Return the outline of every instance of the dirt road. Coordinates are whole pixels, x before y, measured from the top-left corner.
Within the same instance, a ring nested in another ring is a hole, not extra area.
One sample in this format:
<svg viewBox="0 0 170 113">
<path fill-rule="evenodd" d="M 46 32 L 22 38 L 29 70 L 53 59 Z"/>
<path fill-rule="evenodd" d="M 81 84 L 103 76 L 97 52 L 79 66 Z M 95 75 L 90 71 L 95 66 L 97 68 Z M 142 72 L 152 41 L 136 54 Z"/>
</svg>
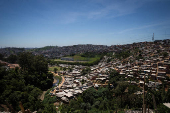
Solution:
<svg viewBox="0 0 170 113">
<path fill-rule="evenodd" d="M 62 76 L 62 81 L 59 85 L 58 87 L 60 88 L 63 84 L 65 81 L 65 79 L 62 75 L 61 78 Z M 58 73 L 50 72 L 53 73 L 54 76 L 59 76 Z M 58 82 L 54 80 L 54 82 L 52 83 Z"/>
<path fill-rule="evenodd" d="M 62 76 L 62 81 L 59 85 L 58 87 L 60 88 L 63 84 L 65 81 L 65 79 L 62 75 L 61 78 Z M 43 91 L 42 95 L 40 97 L 41 100 L 44 100 L 45 93 L 48 91 Z M 53 76 L 59 76 L 58 73 L 50 72 L 53 73 Z M 53 83 L 56 83 L 57 81 L 58 80 L 54 79 Z"/>
<path fill-rule="evenodd" d="M 43 91 L 42 95 L 40 97 L 41 100 L 44 100 L 45 93 L 48 91 Z"/>
</svg>

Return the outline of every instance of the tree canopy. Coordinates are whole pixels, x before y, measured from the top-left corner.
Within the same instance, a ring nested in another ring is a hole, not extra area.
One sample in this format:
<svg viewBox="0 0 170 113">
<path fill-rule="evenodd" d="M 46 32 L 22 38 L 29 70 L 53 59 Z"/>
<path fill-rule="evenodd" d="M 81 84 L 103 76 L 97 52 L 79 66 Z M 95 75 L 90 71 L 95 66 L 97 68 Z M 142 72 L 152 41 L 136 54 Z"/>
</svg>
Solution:
<svg viewBox="0 0 170 113">
<path fill-rule="evenodd" d="M 35 56 L 30 53 L 22 53 L 18 56 L 20 68 L 10 69 L 8 70 L 4 67 L 0 67 L 0 86 L 4 86 L 2 87 L 0 87 L 0 104 L 6 104 L 6 100 L 9 104 L 11 104 L 15 111 L 19 111 L 20 110 L 19 106 L 19 102 L 21 101 L 25 109 L 30 109 L 31 111 L 48 108 L 46 107 L 44 108 L 45 105 L 43 104 L 39 98 L 39 97 L 42 93 L 42 90 L 45 90 L 51 88 L 53 84 L 53 74 L 49 73 L 48 71 L 48 67 L 47 60 L 42 56 L 41 55 Z"/>
</svg>

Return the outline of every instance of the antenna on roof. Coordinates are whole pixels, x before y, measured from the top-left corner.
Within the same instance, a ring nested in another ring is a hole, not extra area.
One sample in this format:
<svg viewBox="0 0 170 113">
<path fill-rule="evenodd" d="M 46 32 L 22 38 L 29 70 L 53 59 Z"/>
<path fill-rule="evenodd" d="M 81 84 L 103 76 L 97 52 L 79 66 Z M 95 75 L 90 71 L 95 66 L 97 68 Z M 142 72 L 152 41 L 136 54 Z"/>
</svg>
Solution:
<svg viewBox="0 0 170 113">
<path fill-rule="evenodd" d="M 153 34 L 152 41 L 154 41 L 154 32 Z"/>
</svg>

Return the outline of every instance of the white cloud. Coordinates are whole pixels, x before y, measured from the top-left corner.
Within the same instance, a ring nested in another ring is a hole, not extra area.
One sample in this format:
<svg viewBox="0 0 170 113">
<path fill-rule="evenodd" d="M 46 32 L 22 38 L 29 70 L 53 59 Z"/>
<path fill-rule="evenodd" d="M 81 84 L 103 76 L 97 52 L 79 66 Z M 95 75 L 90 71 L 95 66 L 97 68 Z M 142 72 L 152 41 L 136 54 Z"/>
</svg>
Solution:
<svg viewBox="0 0 170 113">
<path fill-rule="evenodd" d="M 64 10 L 63 14 L 58 14 L 54 12 L 53 14 L 57 16 L 55 16 L 51 18 L 55 18 L 56 22 L 67 24 L 76 22 L 77 21 L 80 19 L 86 19 L 90 20 L 92 19 L 109 18 L 114 18 L 122 16 L 131 14 L 136 12 L 137 9 L 141 7 L 147 3 L 153 1 L 157 1 L 155 0 L 90 0 L 85 2 L 82 7 L 78 6 L 78 10 L 77 11 L 70 9 Z M 59 9 L 56 8 L 56 12 L 58 12 Z M 49 10 L 49 13 L 51 13 L 51 10 Z M 51 7 L 49 6 L 48 6 L 49 8 Z M 49 14 L 47 13 L 46 13 L 47 15 Z M 80 11 L 79 9 L 80 7 Z"/>
<path fill-rule="evenodd" d="M 106 18 L 113 18 L 130 14 L 135 13 L 137 9 L 141 7 L 148 2 L 153 0 L 121 0 L 123 1 L 117 0 L 92 0 L 90 3 L 91 6 L 87 6 L 90 4 L 86 4 L 86 8 L 88 8 L 89 9 L 85 12 L 78 11 L 76 12 L 69 12 L 66 14 L 65 15 L 66 17 L 64 17 L 63 21 L 66 20 L 65 23 L 72 23 L 76 21 L 81 17 L 83 17 L 85 19 L 97 19 L 105 17 Z M 96 6 L 96 4 L 100 4 L 98 5 L 102 7 L 96 8 L 92 8 L 92 6 Z M 65 18 L 67 17 L 67 19 Z"/>
<path fill-rule="evenodd" d="M 108 18 L 114 18 L 116 17 L 125 15 L 134 13 L 136 10 L 137 9 L 141 7 L 146 3 L 149 1 L 146 2 L 145 0 L 144 1 L 138 0 L 122 0 L 124 1 L 116 0 L 104 0 L 104 1 L 102 0 L 98 1 L 98 0 L 94 2 L 101 4 L 104 8 L 99 9 L 101 10 L 93 11 L 89 11 L 91 12 L 87 13 L 87 17 L 90 18 L 100 18 L 106 16 L 108 16 Z"/>
</svg>

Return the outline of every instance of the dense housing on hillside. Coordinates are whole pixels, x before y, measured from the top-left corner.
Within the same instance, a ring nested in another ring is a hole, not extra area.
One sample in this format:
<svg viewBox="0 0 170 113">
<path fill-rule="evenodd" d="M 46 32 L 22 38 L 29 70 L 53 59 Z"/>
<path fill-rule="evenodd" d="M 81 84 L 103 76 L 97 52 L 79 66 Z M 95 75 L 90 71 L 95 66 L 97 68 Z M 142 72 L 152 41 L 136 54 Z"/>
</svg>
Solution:
<svg viewBox="0 0 170 113">
<path fill-rule="evenodd" d="M 58 105 L 56 108 L 66 105 L 70 106 L 70 102 L 77 101 L 77 99 L 86 94 L 88 90 L 99 91 L 99 93 L 107 91 L 111 96 L 113 100 L 120 97 L 121 99 L 119 104 L 113 102 L 115 106 L 112 108 L 117 109 L 117 106 L 123 109 L 126 105 L 129 107 L 133 107 L 142 108 L 141 104 L 142 98 L 142 94 L 147 93 L 152 90 L 157 92 L 166 97 L 160 101 L 165 102 L 164 105 L 168 105 L 170 101 L 170 95 L 164 92 L 170 91 L 170 40 L 158 40 L 154 42 L 142 42 L 130 44 L 122 45 L 108 46 L 96 45 L 81 45 L 61 47 L 51 47 L 46 50 L 37 50 L 32 51 L 32 54 L 37 55 L 41 54 L 46 57 L 51 58 L 60 57 L 62 60 L 73 61 L 73 58 L 67 57 L 62 57 L 62 56 L 82 53 L 89 52 L 100 52 L 98 53 L 107 52 L 103 57 L 98 64 L 91 66 L 74 65 L 62 64 L 53 64 L 54 66 L 64 68 L 58 71 L 57 70 L 55 75 L 62 77 L 62 81 L 59 85 L 55 85 L 49 92 L 48 96 L 49 96 L 52 100 L 54 96 L 54 102 Z M 19 65 L 15 64 L 8 63 L 0 60 L 0 62 L 8 71 L 11 68 L 19 67 Z M 139 103 L 134 105 L 128 100 L 129 103 L 124 102 L 124 106 L 122 105 L 122 96 L 124 96 L 123 99 L 126 101 L 127 96 L 134 95 L 130 97 Z M 120 87 L 116 85 L 122 83 L 126 83 L 127 88 L 124 89 L 117 94 L 116 90 Z M 9 56 L 11 54 L 8 49 L 0 49 L 1 53 L 6 53 L 5 55 Z M 107 94 L 101 94 L 105 96 L 103 101 L 108 102 L 110 97 L 107 97 Z M 100 103 L 97 99 L 95 103 L 91 103 L 91 107 L 96 108 L 96 103 Z M 136 89 L 135 88 L 134 92 L 129 88 L 132 87 L 132 89 L 134 85 Z M 51 64 L 46 62 L 46 65 L 51 66 Z M 159 92 L 161 86 L 162 93 Z M 153 105 L 149 107 L 154 109 Z M 12 52 L 16 54 L 20 52 L 18 52 Z M 155 101 L 159 101 L 158 97 Z M 146 97 L 151 100 L 152 98 Z M 151 105 L 149 102 L 146 104 Z M 44 84 L 46 82 L 40 82 Z M 128 95 L 122 95 L 126 93 Z M 109 109 L 106 106 L 105 109 Z M 65 108 L 59 108 L 63 110 Z M 107 106 L 112 106 L 111 104 Z"/>
<path fill-rule="evenodd" d="M 124 59 L 113 58 L 106 56 L 102 59 L 98 65 L 90 66 L 91 72 L 85 75 L 85 76 L 81 74 L 81 71 L 86 67 L 84 66 L 77 66 L 75 65 L 72 72 L 66 71 L 64 73 L 65 77 L 65 81 L 63 85 L 59 88 L 58 87 L 54 88 L 51 94 L 56 96 L 62 100 L 64 102 L 69 102 L 69 99 L 71 99 L 80 94 L 84 91 L 90 87 L 94 87 L 97 88 L 101 86 L 106 87 L 109 81 L 109 75 L 106 73 L 111 69 L 113 69 L 117 71 L 121 75 L 125 75 L 125 78 L 130 81 L 125 81 L 131 84 L 136 85 L 142 88 L 144 83 L 144 77 L 149 81 L 145 83 L 145 84 L 147 88 L 155 89 L 164 82 L 164 84 L 170 85 L 170 48 L 168 48 L 170 45 L 170 41 L 155 41 L 154 43 L 152 42 L 148 42 L 134 43 L 130 45 L 119 45 L 114 47 L 115 49 L 113 56 L 115 53 L 118 54 L 122 52 L 120 51 L 125 51 L 130 50 L 131 52 L 130 56 Z M 59 65 L 66 68 L 71 67 L 68 65 Z M 141 94 L 144 92 L 136 92 L 136 94 Z M 111 58 L 112 60 L 109 62 L 106 61 Z M 63 72 L 59 72 L 59 74 L 63 74 Z M 86 82 L 82 83 L 82 80 Z M 162 53 L 166 53 L 167 54 L 162 54 Z M 140 58 L 137 57 L 140 56 Z"/>
</svg>

